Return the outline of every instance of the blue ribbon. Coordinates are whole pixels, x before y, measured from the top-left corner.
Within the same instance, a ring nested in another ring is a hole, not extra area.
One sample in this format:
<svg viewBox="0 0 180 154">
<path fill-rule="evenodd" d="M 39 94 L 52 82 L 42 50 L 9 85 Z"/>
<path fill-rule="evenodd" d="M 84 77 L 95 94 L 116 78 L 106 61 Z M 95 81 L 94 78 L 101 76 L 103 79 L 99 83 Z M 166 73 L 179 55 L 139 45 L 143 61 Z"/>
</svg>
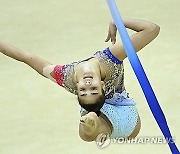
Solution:
<svg viewBox="0 0 180 154">
<path fill-rule="evenodd" d="M 115 0 L 107 0 L 108 5 L 112 15 L 113 19 L 121 37 L 122 42 L 127 56 L 130 62 L 136 76 L 140 84 L 145 96 L 152 113 L 164 136 L 167 141 L 172 153 L 175 154 L 179 154 L 179 151 L 173 139 L 168 126 L 167 123 L 166 119 L 160 106 L 156 97 L 150 84 L 146 75 L 139 59 L 136 53 L 132 43 L 125 27 L 123 23 L 123 21 L 118 10 Z"/>
</svg>

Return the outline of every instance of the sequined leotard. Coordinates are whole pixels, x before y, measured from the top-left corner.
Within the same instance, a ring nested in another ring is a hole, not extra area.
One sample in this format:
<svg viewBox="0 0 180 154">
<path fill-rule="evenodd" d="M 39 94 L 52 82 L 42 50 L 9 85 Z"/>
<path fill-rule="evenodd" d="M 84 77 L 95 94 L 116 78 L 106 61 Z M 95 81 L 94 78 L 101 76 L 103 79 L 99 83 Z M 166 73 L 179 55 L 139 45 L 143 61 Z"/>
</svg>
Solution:
<svg viewBox="0 0 180 154">
<path fill-rule="evenodd" d="M 125 90 L 124 85 L 124 70 L 123 63 L 113 56 L 110 51 L 109 48 L 105 49 L 106 50 L 96 52 L 92 57 L 93 58 L 97 58 L 99 62 L 99 63 L 105 71 L 106 75 L 106 77 L 104 80 L 105 85 L 106 89 L 105 94 L 106 98 L 112 98 L 114 93 L 117 92 L 121 93 L 121 92 Z M 55 78 L 57 82 L 59 85 L 64 87 L 65 89 L 74 94 L 77 95 L 77 91 L 76 84 L 75 86 L 73 80 L 74 71 L 74 67 L 79 63 L 83 61 L 77 61 L 79 62 L 74 62 L 70 64 L 63 65 L 57 65 L 54 70 Z"/>
<path fill-rule="evenodd" d="M 136 103 L 130 98 L 129 97 L 125 90 L 124 83 L 124 70 L 123 63 L 114 56 L 113 55 L 109 49 L 109 48 L 104 49 L 106 50 L 96 52 L 92 57 L 93 58 L 97 58 L 101 67 L 105 70 L 106 76 L 107 77 L 103 80 L 105 84 L 106 90 L 105 92 L 106 100 L 101 110 L 107 117 L 111 123 L 113 127 L 113 132 L 112 130 L 111 138 L 123 137 L 127 137 L 131 134 L 135 127 L 137 123 L 138 117 L 138 113 L 135 106 Z M 79 62 L 74 62 L 70 64 L 62 65 L 57 65 L 54 69 L 54 76 L 58 84 L 63 87 L 70 92 L 76 95 L 77 95 L 77 90 L 76 86 L 73 81 L 74 69 L 75 66 L 82 61 L 77 61 Z M 81 113 L 85 111 L 82 107 L 81 112 Z"/>
</svg>

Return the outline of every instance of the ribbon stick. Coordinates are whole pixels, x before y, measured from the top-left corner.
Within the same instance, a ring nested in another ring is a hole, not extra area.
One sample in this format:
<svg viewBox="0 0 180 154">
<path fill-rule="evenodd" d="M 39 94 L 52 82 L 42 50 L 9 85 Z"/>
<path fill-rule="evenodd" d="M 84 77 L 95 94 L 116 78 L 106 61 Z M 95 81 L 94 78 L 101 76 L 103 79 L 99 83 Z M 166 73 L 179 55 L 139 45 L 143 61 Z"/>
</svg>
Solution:
<svg viewBox="0 0 180 154">
<path fill-rule="evenodd" d="M 155 95 L 148 79 L 146 75 L 139 59 L 132 43 L 125 27 L 122 19 L 118 10 L 115 0 L 107 0 L 108 5 L 114 21 L 117 28 L 121 37 L 122 42 L 127 56 L 130 62 L 136 76 L 143 91 L 148 104 L 154 117 L 164 136 L 173 154 L 179 154 L 179 151 L 173 139 L 168 126 L 167 123 L 165 116 L 161 108 Z"/>
</svg>

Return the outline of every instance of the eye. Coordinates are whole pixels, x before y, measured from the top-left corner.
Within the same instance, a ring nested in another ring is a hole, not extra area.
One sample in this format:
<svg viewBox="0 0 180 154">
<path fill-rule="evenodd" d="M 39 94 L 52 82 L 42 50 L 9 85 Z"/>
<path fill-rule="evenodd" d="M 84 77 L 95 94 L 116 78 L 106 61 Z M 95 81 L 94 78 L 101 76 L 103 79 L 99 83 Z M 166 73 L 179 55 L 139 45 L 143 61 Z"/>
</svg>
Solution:
<svg viewBox="0 0 180 154">
<path fill-rule="evenodd" d="M 91 90 L 97 90 L 97 87 L 92 87 Z"/>
<path fill-rule="evenodd" d="M 84 88 L 80 88 L 80 91 L 84 91 L 86 89 Z"/>
<path fill-rule="evenodd" d="M 99 93 L 90 93 L 93 95 L 97 95 Z"/>
</svg>

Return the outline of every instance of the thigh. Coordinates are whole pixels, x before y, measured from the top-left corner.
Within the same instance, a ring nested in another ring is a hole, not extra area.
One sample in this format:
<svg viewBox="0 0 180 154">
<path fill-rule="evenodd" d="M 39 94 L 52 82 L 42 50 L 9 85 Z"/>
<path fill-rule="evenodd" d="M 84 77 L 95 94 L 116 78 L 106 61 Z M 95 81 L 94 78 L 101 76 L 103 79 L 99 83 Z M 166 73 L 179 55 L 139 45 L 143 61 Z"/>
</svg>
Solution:
<svg viewBox="0 0 180 154">
<path fill-rule="evenodd" d="M 138 120 L 135 128 L 131 134 L 128 138 L 129 139 L 135 138 L 138 134 L 140 132 L 141 124 L 140 116 L 138 114 Z"/>
</svg>

